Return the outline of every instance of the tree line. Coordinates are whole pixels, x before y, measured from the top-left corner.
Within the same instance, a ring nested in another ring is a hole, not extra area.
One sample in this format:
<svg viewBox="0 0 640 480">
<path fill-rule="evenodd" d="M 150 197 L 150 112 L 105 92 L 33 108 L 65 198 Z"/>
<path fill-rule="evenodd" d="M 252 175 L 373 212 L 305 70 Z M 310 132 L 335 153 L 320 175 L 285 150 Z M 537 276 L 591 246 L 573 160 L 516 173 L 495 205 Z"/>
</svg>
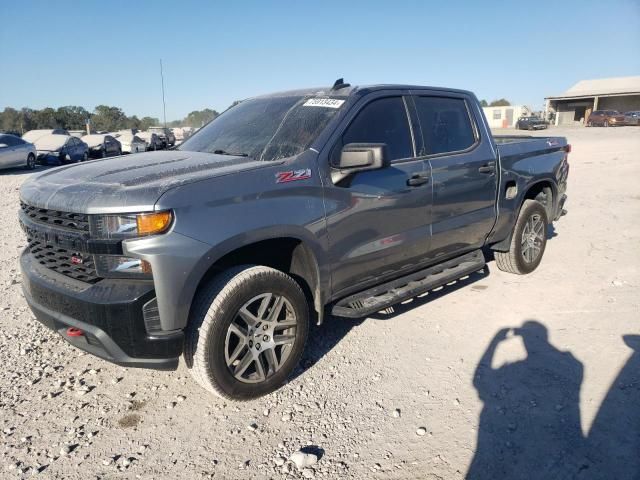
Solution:
<svg viewBox="0 0 640 480">
<path fill-rule="evenodd" d="M 0 131 L 11 132 L 22 134 L 30 130 L 60 128 L 70 130 L 85 130 L 87 120 L 90 120 L 92 130 L 99 131 L 113 131 L 133 128 L 141 130 L 145 130 L 152 126 L 161 125 L 158 118 L 145 116 L 139 119 L 136 115 L 127 116 L 123 110 L 117 107 L 103 105 L 99 105 L 91 112 L 80 106 L 64 106 L 56 109 L 49 107 L 38 110 L 29 108 L 18 109 L 7 107 L 0 113 Z M 184 119 L 166 123 L 168 127 L 188 126 L 193 127 L 200 127 L 219 115 L 218 111 L 207 108 L 203 110 L 190 112 Z"/>
<path fill-rule="evenodd" d="M 494 100 L 490 103 L 489 103 L 485 100 L 484 99 L 480 101 L 481 106 L 484 107 L 493 107 L 506 106 L 510 106 L 511 104 L 507 99 L 501 98 L 502 99 Z"/>
</svg>

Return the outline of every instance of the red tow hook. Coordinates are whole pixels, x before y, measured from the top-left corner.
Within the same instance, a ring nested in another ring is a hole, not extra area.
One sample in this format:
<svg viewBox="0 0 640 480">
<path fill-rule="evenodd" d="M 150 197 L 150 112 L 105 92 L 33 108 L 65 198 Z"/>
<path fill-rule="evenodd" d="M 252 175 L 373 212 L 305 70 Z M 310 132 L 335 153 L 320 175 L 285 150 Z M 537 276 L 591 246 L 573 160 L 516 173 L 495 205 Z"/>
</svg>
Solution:
<svg viewBox="0 0 640 480">
<path fill-rule="evenodd" d="M 69 327 L 66 332 L 67 336 L 72 337 L 76 337 L 83 336 L 85 332 L 80 329 L 72 327 Z"/>
</svg>

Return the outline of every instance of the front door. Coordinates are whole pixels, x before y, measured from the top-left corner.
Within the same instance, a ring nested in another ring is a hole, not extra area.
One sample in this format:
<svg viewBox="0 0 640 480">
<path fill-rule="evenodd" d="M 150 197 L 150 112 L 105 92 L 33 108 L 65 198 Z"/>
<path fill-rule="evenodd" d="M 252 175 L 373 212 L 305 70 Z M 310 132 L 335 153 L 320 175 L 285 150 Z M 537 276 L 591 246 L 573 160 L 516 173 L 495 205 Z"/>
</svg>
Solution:
<svg viewBox="0 0 640 480">
<path fill-rule="evenodd" d="M 474 111 L 472 107 L 476 103 L 462 93 L 458 96 L 452 93 L 444 95 L 418 93 L 413 97 L 423 139 L 422 154 L 431 166 L 433 197 L 431 212 L 432 231 L 430 256 L 432 260 L 448 258 L 481 247 L 493 226 L 496 216 L 495 206 L 497 191 L 498 166 L 494 149 L 489 139 L 480 137 L 477 120 L 480 110 Z"/>
<path fill-rule="evenodd" d="M 385 143 L 391 164 L 388 168 L 371 171 L 359 172 L 325 188 L 328 232 L 332 266 L 332 288 L 335 297 L 363 289 L 370 285 L 414 269 L 428 254 L 430 239 L 429 213 L 431 198 L 428 163 L 416 157 L 406 100 L 400 94 L 393 96 L 379 92 L 361 101 L 343 133 L 334 148 L 331 156 L 338 155 L 344 145 L 352 143 Z"/>
</svg>

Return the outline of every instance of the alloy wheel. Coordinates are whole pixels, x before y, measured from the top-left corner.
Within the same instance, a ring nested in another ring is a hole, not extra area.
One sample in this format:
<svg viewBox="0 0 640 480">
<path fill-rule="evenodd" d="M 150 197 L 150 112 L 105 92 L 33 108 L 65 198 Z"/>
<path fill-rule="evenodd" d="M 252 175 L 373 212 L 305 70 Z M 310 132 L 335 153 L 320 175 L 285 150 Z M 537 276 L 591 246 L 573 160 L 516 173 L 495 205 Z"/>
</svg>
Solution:
<svg viewBox="0 0 640 480">
<path fill-rule="evenodd" d="M 529 218 L 522 231 L 521 240 L 521 250 L 523 259 L 528 263 L 532 263 L 535 262 L 540 254 L 544 240 L 545 230 L 545 225 L 540 215 L 538 214 L 532 214 Z"/>
<path fill-rule="evenodd" d="M 226 365 L 233 376 L 238 380 L 245 383 L 258 383 L 266 380 L 279 371 L 290 355 L 296 338 L 297 324 L 297 318 L 291 303 L 283 296 L 270 293 L 265 293 L 252 298 L 239 309 L 227 330 L 224 349 Z"/>
</svg>

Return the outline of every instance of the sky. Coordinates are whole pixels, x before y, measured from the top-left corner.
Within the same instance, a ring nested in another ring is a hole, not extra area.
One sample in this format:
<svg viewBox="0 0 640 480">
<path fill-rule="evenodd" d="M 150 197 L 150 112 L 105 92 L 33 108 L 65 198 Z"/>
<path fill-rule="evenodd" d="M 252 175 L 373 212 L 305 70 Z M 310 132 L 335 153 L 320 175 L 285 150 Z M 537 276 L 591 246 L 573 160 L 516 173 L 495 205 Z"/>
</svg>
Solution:
<svg viewBox="0 0 640 480">
<path fill-rule="evenodd" d="M 79 105 L 91 110 L 101 104 L 121 107 L 128 115 L 163 117 L 159 62 L 163 59 L 167 121 L 184 118 L 190 111 L 211 108 L 222 111 L 235 100 L 280 90 L 331 85 L 340 76 L 353 85 L 396 83 L 462 88 L 473 91 L 481 100 L 503 98 L 541 110 L 546 96 L 561 93 L 581 79 L 640 75 L 640 0 L 576 1 L 402 1 L 235 1 L 147 0 L 2 1 L 0 27 L 0 110 L 8 106 L 37 108 Z"/>
</svg>

